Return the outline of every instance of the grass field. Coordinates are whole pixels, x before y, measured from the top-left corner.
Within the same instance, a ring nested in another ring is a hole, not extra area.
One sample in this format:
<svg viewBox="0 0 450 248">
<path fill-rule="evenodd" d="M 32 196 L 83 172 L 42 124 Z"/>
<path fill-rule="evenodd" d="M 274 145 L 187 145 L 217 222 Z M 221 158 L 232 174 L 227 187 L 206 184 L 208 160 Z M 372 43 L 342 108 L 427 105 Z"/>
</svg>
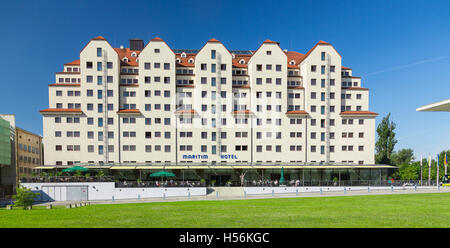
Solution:
<svg viewBox="0 0 450 248">
<path fill-rule="evenodd" d="M 438 194 L 379 195 L 327 197 L 295 198 L 213 201 L 146 203 L 130 204 L 94 205 L 71 209 L 67 209 L 63 206 L 52 209 L 46 209 L 43 205 L 27 211 L 19 209 L 12 210 L 0 209 L 0 227 L 103 227 L 226 227 L 327 227 L 450 227 L 450 193 L 440 193 Z"/>
</svg>

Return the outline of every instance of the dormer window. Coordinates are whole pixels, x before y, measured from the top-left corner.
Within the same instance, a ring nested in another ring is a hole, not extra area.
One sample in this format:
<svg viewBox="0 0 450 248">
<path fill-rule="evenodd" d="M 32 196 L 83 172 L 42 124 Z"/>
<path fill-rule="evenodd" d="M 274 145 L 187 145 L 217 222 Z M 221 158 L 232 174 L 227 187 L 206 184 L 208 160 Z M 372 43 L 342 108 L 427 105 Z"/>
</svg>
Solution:
<svg viewBox="0 0 450 248">
<path fill-rule="evenodd" d="M 184 58 L 186 58 L 186 53 L 184 51 L 182 54 L 181 52 L 181 57 Z"/>
<path fill-rule="evenodd" d="M 129 60 L 127 57 L 125 57 L 121 60 L 126 63 L 130 61 Z"/>
<path fill-rule="evenodd" d="M 236 54 L 232 53 L 232 58 L 235 59 L 235 55 Z"/>
<path fill-rule="evenodd" d="M 190 64 L 194 63 L 194 61 L 191 57 L 188 61 L 188 63 L 192 63 Z"/>
<path fill-rule="evenodd" d="M 291 61 L 290 62 L 291 65 L 295 65 L 295 61 L 293 60 Z"/>
<path fill-rule="evenodd" d="M 131 55 L 132 57 L 136 57 L 137 56 L 136 52 L 132 52 Z"/>
<path fill-rule="evenodd" d="M 176 61 L 177 63 L 181 63 L 181 59 L 179 58 L 177 58 Z"/>
<path fill-rule="evenodd" d="M 239 62 L 239 64 L 245 64 L 245 60 L 243 59 L 242 58 Z"/>
</svg>

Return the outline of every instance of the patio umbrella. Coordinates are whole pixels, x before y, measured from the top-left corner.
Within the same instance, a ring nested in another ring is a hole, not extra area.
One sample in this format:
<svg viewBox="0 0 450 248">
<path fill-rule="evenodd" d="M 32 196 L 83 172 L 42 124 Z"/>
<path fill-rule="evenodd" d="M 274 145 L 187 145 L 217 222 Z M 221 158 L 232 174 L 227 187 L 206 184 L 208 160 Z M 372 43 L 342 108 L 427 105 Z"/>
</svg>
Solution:
<svg viewBox="0 0 450 248">
<path fill-rule="evenodd" d="M 155 173 L 150 174 L 150 177 L 161 177 L 161 181 L 162 181 L 164 176 L 167 177 L 175 177 L 175 174 L 168 172 L 164 171 L 160 171 Z"/>
<path fill-rule="evenodd" d="M 64 169 L 63 168 L 62 172 L 74 172 L 79 171 L 86 172 L 89 170 L 85 168 L 80 166 L 75 166 L 70 168 Z"/>
<path fill-rule="evenodd" d="M 281 185 L 285 183 L 284 174 L 284 169 L 283 166 L 281 170 L 280 185 Z"/>
</svg>

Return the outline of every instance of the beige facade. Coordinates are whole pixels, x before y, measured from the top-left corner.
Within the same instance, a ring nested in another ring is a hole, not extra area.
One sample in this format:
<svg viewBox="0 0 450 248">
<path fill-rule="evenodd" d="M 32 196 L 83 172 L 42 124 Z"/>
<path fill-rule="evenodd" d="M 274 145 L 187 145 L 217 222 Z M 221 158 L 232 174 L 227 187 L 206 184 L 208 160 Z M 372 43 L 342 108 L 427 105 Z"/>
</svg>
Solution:
<svg viewBox="0 0 450 248">
<path fill-rule="evenodd" d="M 369 111 L 369 90 L 361 86 L 361 78 L 353 76 L 351 68 L 342 67 L 342 57 L 331 44 L 321 41 L 306 53 L 290 52 L 281 49 L 279 43 L 267 39 L 256 51 L 230 51 L 219 41 L 211 39 L 198 50 L 173 50 L 161 38 L 154 38 L 142 49 L 114 48 L 102 36 L 91 40 L 80 53 L 80 59 L 64 65 L 64 71 L 56 74 L 56 83 L 49 84 L 49 109 L 42 110 L 45 142 L 45 165 L 71 165 L 77 163 L 222 163 L 325 163 L 374 164 L 375 120 L 377 114 Z"/>
<path fill-rule="evenodd" d="M 17 162 L 16 173 L 19 178 L 23 176 L 31 176 L 34 168 L 39 166 L 43 164 L 42 141 L 42 137 L 30 132 L 17 127 L 16 129 L 17 147 L 16 149 L 17 153 Z"/>
</svg>

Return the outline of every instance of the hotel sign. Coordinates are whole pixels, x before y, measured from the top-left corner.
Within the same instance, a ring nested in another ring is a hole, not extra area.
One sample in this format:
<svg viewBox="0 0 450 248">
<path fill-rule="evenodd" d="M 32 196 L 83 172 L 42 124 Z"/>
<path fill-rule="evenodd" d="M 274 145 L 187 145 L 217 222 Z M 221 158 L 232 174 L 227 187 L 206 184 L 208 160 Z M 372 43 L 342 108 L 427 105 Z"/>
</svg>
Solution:
<svg viewBox="0 0 450 248">
<path fill-rule="evenodd" d="M 182 157 L 182 159 L 208 159 L 208 154 L 183 154 Z M 237 159 L 237 155 L 233 154 L 222 154 L 224 155 L 220 155 L 221 159 Z"/>
</svg>

